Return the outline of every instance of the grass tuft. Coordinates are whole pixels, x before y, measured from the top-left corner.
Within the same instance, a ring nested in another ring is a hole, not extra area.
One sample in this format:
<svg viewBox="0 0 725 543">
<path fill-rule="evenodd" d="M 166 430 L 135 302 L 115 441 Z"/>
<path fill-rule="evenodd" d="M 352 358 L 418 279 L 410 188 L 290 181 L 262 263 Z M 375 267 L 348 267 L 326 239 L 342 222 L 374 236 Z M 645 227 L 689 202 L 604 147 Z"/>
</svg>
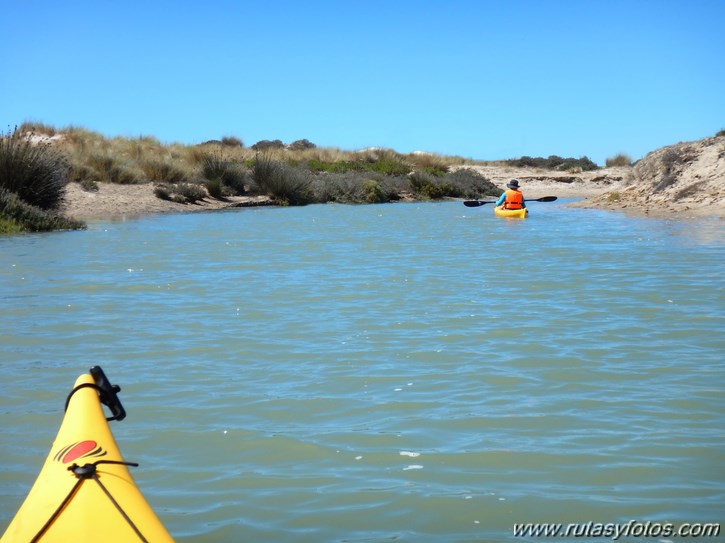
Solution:
<svg viewBox="0 0 725 543">
<path fill-rule="evenodd" d="M 90 167 L 96 180 L 104 182 L 123 184 L 137 184 L 142 182 L 142 176 L 135 170 L 129 167 L 127 163 L 121 163 L 118 157 L 111 154 L 103 153 L 95 153 L 88 157 L 87 165 Z"/>
<path fill-rule="evenodd" d="M 63 201 L 66 185 L 69 179 L 69 167 L 67 159 L 51 145 L 46 143 L 33 143 L 31 137 L 17 129 L 12 133 L 0 134 L 0 188 L 16 194 L 24 201 L 43 210 L 57 209 Z"/>
<path fill-rule="evenodd" d="M 32 205 L 6 189 L 0 187 L 0 233 L 15 233 L 27 231 L 34 232 L 43 232 L 57 230 L 72 230 L 85 229 L 86 225 L 82 222 L 64 217 L 54 212 Z"/>
<path fill-rule="evenodd" d="M 219 198 L 225 195 L 242 195 L 246 193 L 247 173 L 246 168 L 237 162 L 226 157 L 220 152 L 209 152 L 199 156 L 203 178 L 207 180 L 207 188 L 212 196 Z"/>
<path fill-rule="evenodd" d="M 261 193 L 269 195 L 281 203 L 287 205 L 304 205 L 314 202 L 313 194 L 310 189 L 311 181 L 304 170 L 296 169 L 278 161 L 271 159 L 268 155 L 260 154 L 255 158 L 252 168 L 252 179 L 257 188 Z"/>
<path fill-rule="evenodd" d="M 144 161 L 139 165 L 146 179 L 154 182 L 183 183 L 188 181 L 188 175 L 186 171 L 179 167 L 174 163 L 170 161 L 162 159 L 153 159 Z"/>
</svg>

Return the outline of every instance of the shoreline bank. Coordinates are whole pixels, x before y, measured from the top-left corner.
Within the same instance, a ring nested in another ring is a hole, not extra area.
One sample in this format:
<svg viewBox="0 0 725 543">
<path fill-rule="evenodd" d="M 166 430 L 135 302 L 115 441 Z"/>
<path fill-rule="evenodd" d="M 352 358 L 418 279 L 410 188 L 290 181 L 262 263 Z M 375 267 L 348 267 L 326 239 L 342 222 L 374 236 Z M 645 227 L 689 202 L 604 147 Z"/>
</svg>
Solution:
<svg viewBox="0 0 725 543">
<path fill-rule="evenodd" d="M 99 182 L 97 192 L 84 191 L 78 183 L 71 183 L 67 186 L 64 204 L 60 213 L 81 221 L 132 219 L 151 214 L 180 213 L 220 210 L 241 207 L 253 207 L 274 205 L 273 200 L 265 196 L 236 196 L 221 200 L 208 198 L 193 204 L 186 204 L 160 199 L 154 193 L 154 183 L 127 185 Z M 618 186 L 625 179 L 625 172 L 613 169 L 576 173 L 560 173 L 541 170 L 477 166 L 464 166 L 479 172 L 504 191 L 506 183 L 513 178 L 519 179 L 526 198 L 532 199 L 548 196 L 557 196 L 561 198 L 587 198 L 601 194 Z"/>
<path fill-rule="evenodd" d="M 605 168 L 593 171 L 572 173 L 530 168 L 518 168 L 503 166 L 467 166 L 455 168 L 469 168 L 478 172 L 504 191 L 507 182 L 514 178 L 519 179 L 524 196 L 530 200 L 552 195 L 561 198 L 579 198 L 583 200 L 567 204 L 567 207 L 599 209 L 623 213 L 630 216 L 665 218 L 687 218 L 708 217 L 725 218 L 725 202 L 719 189 L 711 193 L 708 205 L 700 205 L 691 198 L 652 197 L 646 192 L 647 188 L 635 180 L 632 167 Z M 64 205 L 60 212 L 65 216 L 82 221 L 115 220 L 131 219 L 152 214 L 201 212 L 244 207 L 254 207 L 276 205 L 268 196 L 236 196 L 221 200 L 207 198 L 194 204 L 186 204 L 160 199 L 154 194 L 154 182 L 142 184 L 126 185 L 110 183 L 98 183 L 99 190 L 95 192 L 84 191 L 78 183 L 70 183 L 67 187 Z M 412 201 L 406 197 L 402 201 Z"/>
</svg>

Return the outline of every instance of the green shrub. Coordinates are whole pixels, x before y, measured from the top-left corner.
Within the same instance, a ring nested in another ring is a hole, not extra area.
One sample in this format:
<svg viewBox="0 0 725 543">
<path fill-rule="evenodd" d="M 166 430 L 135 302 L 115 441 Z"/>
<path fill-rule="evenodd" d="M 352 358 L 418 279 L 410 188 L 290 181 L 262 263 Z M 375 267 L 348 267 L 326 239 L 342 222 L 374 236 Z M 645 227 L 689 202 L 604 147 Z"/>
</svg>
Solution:
<svg viewBox="0 0 725 543">
<path fill-rule="evenodd" d="M 439 198 L 439 188 L 436 184 L 434 176 L 425 172 L 415 171 L 409 177 L 409 181 L 412 192 L 423 196 L 426 198 L 432 199 Z"/>
<path fill-rule="evenodd" d="M 224 190 L 228 190 L 232 195 L 243 195 L 247 193 L 247 185 L 250 183 L 248 170 L 240 165 L 234 164 L 226 173 L 222 178 L 222 182 Z"/>
<path fill-rule="evenodd" d="M 197 184 L 189 183 L 178 183 L 180 184 L 159 185 L 154 188 L 154 194 L 160 199 L 172 201 L 183 204 L 192 204 L 202 200 L 207 197 L 207 193 L 204 187 Z"/>
<path fill-rule="evenodd" d="M 350 180 L 349 174 L 323 174 L 310 176 L 310 183 L 308 189 L 311 195 L 309 201 L 320 203 L 334 202 L 343 203 L 353 203 L 357 202 L 360 196 L 359 191 L 359 186 L 356 181 Z"/>
<path fill-rule="evenodd" d="M 409 176 L 410 185 L 413 192 L 419 194 L 425 198 L 434 200 L 449 197 L 462 197 L 464 193 L 462 189 L 447 181 L 437 178 L 429 173 L 417 171 Z"/>
<path fill-rule="evenodd" d="M 371 203 L 384 203 L 388 201 L 388 198 L 383 189 L 379 181 L 372 179 L 368 179 L 363 182 L 362 187 L 365 197 L 366 202 Z"/>
<path fill-rule="evenodd" d="M 7 234 L 13 234 L 25 232 L 22 226 L 12 219 L 6 218 L 0 214 L 0 235 Z"/>
<path fill-rule="evenodd" d="M 221 153 L 217 152 L 209 152 L 202 155 L 199 160 L 202 168 L 202 174 L 205 179 L 221 179 L 227 168 L 227 162 Z"/>
<path fill-rule="evenodd" d="M 616 167 L 629 166 L 632 164 L 632 160 L 627 154 L 620 153 L 613 157 L 607 158 L 605 164 L 606 167 Z"/>
<path fill-rule="evenodd" d="M 34 144 L 16 129 L 12 134 L 0 134 L 0 187 L 18 195 L 21 199 L 31 205 L 46 210 L 58 208 L 62 202 L 69 174 L 69 167 L 66 158 L 49 144 Z"/>
<path fill-rule="evenodd" d="M 573 158 L 563 158 L 555 155 L 551 155 L 547 158 L 526 156 L 516 159 L 507 160 L 503 162 L 516 167 L 534 167 L 557 170 L 570 170 L 574 168 L 580 168 L 584 171 L 592 171 L 600 168 L 586 156 L 577 159 Z"/>
<path fill-rule="evenodd" d="M 243 141 L 239 138 L 235 136 L 224 136 L 221 140 L 221 145 L 229 147 L 244 147 Z"/>
<path fill-rule="evenodd" d="M 154 195 L 160 199 L 170 201 L 172 200 L 171 191 L 170 187 L 166 185 L 158 185 L 154 187 Z"/>
<path fill-rule="evenodd" d="M 468 168 L 461 168 L 446 175 L 445 180 L 456 188 L 463 198 L 479 198 L 487 196 L 494 196 L 498 197 L 501 194 L 502 190 L 491 182 L 490 180 L 474 169 Z"/>
<path fill-rule="evenodd" d="M 309 189 L 312 194 L 311 200 L 320 203 L 329 202 L 350 203 L 379 203 L 397 199 L 396 194 L 391 194 L 392 179 L 399 179 L 368 172 L 352 171 L 347 171 L 340 173 L 323 173 L 312 176 Z"/>
<path fill-rule="evenodd" d="M 411 164 L 400 154 L 390 149 L 380 148 L 370 148 L 365 150 L 356 152 L 351 156 L 358 162 L 362 164 L 363 169 L 376 172 L 381 174 L 393 176 L 405 176 L 413 171 Z"/>
<path fill-rule="evenodd" d="M 716 133 L 716 137 L 721 137 L 725 136 L 725 129 L 722 129 Z"/>
<path fill-rule="evenodd" d="M 370 164 L 369 169 L 371 170 L 385 175 L 402 176 L 409 174 L 411 171 L 410 165 L 399 159 L 394 159 L 384 158 Z"/>
<path fill-rule="evenodd" d="M 309 149 L 313 149 L 317 147 L 315 144 L 306 139 L 297 140 L 288 145 L 288 149 L 291 151 L 301 151 Z"/>
<path fill-rule="evenodd" d="M 430 166 L 424 166 L 423 171 L 429 174 L 433 175 L 437 177 L 444 177 L 448 172 L 448 167 L 441 165 L 434 165 Z"/>
<path fill-rule="evenodd" d="M 306 162 L 310 170 L 334 173 L 345 173 L 351 171 L 369 171 L 385 175 L 398 176 L 405 176 L 411 172 L 411 168 L 409 164 L 398 158 L 383 157 L 375 160 L 346 160 L 324 161 L 317 159 L 311 159 Z"/>
<path fill-rule="evenodd" d="M 324 174 L 313 176 L 310 185 L 310 190 L 313 194 L 312 201 L 323 203 L 331 202 L 352 203 L 356 202 L 358 197 L 357 190 L 358 186 L 356 181 L 349 180 L 348 174 Z"/>
<path fill-rule="evenodd" d="M 256 151 L 266 151 L 276 149 L 284 149 L 285 145 L 281 140 L 277 139 L 278 140 L 262 140 L 252 145 L 251 148 Z"/>
<path fill-rule="evenodd" d="M 266 194 L 284 204 L 293 205 L 304 205 L 313 202 L 313 194 L 310 189 L 311 181 L 304 171 L 292 168 L 265 155 L 258 155 L 255 159 L 252 169 L 252 179 L 260 193 Z"/>
<path fill-rule="evenodd" d="M 87 226 L 82 222 L 64 217 L 51 210 L 44 209 L 30 204 L 5 188 L 0 188 L 0 233 L 11 233 L 24 231 L 39 232 L 58 230 L 71 230 L 83 229 Z"/>
<path fill-rule="evenodd" d="M 224 198 L 223 185 L 220 178 L 208 180 L 204 183 L 204 185 L 207 191 L 212 198 L 220 199 Z"/>
<path fill-rule="evenodd" d="M 180 194 L 184 198 L 186 203 L 195 203 L 207 197 L 207 193 L 203 187 L 197 184 L 189 183 L 179 183 L 181 184 L 175 185 L 177 194 Z"/>
</svg>

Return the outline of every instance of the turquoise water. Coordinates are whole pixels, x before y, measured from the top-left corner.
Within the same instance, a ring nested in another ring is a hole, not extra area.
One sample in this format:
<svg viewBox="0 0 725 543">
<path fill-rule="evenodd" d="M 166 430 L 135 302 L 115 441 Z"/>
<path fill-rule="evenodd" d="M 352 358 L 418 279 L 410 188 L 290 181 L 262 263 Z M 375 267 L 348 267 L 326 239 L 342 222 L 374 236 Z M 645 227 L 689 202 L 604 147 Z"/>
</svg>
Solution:
<svg viewBox="0 0 725 543">
<path fill-rule="evenodd" d="M 721 522 L 725 508 L 725 290 L 725 226 L 722 221 L 635 219 L 612 213 L 533 203 L 530 220 L 497 219 L 488 207 L 470 209 L 452 202 L 369 206 L 332 205 L 159 216 L 124 222 L 92 222 L 88 231 L 0 237 L 0 467 L 0 531 L 6 527 L 33 482 L 60 423 L 65 398 L 77 375 L 98 364 L 121 388 L 128 419 L 111 424 L 126 459 L 141 463 L 132 473 L 148 499 L 177 541 L 372 542 L 382 541 L 435 542 L 512 541 L 515 522 Z"/>
</svg>

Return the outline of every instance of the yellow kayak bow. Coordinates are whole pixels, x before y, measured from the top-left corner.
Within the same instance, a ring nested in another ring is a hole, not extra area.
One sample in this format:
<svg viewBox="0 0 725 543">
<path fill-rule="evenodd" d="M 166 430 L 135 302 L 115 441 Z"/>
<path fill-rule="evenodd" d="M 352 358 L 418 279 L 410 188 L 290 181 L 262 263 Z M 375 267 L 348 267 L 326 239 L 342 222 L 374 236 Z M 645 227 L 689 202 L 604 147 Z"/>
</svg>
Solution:
<svg viewBox="0 0 725 543">
<path fill-rule="evenodd" d="M 141 493 L 127 467 L 138 465 L 124 460 L 109 427 L 108 420 L 122 420 L 126 414 L 117 396 L 120 387 L 110 384 L 101 368 L 97 366 L 78 378 L 67 400 L 65 415 L 52 448 L 32 488 L 1 539 L 0 543 L 19 542 L 173 542 L 172 538 Z M 109 407 L 113 416 L 106 418 L 101 403 Z"/>
</svg>

